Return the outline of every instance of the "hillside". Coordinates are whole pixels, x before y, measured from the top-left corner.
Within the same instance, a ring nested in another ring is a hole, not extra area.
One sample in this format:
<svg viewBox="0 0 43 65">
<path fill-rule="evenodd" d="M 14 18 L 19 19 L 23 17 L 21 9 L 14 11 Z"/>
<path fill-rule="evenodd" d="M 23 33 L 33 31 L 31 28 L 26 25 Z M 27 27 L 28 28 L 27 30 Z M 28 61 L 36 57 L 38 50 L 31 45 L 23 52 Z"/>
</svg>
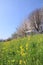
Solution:
<svg viewBox="0 0 43 65">
<path fill-rule="evenodd" d="M 40 35 L 35 35 L 27 37 L 22 38 L 15 40 L 14 39 L 10 41 L 4 42 L 0 42 L 0 65 L 43 65 L 43 34 L 38 34 Z"/>
</svg>

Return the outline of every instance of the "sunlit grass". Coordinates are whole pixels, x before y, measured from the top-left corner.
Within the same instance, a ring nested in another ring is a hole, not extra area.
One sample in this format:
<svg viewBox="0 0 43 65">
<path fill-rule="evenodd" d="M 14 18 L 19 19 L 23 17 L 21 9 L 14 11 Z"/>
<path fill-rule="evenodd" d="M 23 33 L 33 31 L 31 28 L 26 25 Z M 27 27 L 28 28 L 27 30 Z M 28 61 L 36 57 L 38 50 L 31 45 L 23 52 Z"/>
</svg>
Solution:
<svg viewBox="0 0 43 65">
<path fill-rule="evenodd" d="M 40 34 L 38 35 L 32 35 L 27 37 L 16 39 L 18 40 L 15 39 L 14 41 L 14 39 L 10 41 L 4 42 L 1 43 L 0 41 L 0 65 L 43 65 L 43 33 L 42 35 Z"/>
</svg>

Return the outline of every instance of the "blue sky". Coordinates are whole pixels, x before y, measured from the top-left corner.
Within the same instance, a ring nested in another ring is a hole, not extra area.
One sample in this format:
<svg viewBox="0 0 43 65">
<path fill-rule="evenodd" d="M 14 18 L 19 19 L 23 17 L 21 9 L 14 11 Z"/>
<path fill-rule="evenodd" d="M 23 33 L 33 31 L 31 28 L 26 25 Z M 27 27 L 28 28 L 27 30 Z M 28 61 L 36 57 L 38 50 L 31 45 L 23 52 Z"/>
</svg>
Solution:
<svg viewBox="0 0 43 65">
<path fill-rule="evenodd" d="M 11 34 L 15 32 L 16 31 L 16 27 L 17 29 L 18 27 L 23 20 L 33 11 L 38 8 L 41 8 L 43 5 L 43 0 L 0 0 L 0 39 L 5 39 L 11 36 Z"/>
</svg>

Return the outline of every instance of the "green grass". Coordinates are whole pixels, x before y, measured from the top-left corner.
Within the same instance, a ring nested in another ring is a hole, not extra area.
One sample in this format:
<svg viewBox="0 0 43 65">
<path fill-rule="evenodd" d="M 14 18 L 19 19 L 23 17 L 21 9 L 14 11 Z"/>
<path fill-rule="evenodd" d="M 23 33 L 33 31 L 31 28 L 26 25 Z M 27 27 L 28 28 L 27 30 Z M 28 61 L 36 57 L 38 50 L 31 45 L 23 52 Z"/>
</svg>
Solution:
<svg viewBox="0 0 43 65">
<path fill-rule="evenodd" d="M 43 34 L 41 35 L 40 33 L 39 35 L 35 35 L 27 37 L 22 38 L 15 40 L 14 39 L 10 41 L 4 42 L 0 42 L 0 65 L 43 65 Z"/>
</svg>

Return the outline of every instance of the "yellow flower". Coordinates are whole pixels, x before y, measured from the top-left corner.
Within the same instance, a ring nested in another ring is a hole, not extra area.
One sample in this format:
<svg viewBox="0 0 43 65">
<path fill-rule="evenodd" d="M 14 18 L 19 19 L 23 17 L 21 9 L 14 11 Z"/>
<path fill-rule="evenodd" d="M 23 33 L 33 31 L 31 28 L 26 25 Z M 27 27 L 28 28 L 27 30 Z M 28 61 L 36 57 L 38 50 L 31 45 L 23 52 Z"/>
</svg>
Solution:
<svg viewBox="0 0 43 65">
<path fill-rule="evenodd" d="M 26 50 L 28 50 L 28 42 L 26 45 Z"/>
<path fill-rule="evenodd" d="M 27 42 L 26 47 L 28 47 L 28 43 Z"/>
<path fill-rule="evenodd" d="M 24 55 L 24 49 L 21 45 L 20 47 L 21 51 L 20 54 L 23 55 Z"/>
<path fill-rule="evenodd" d="M 22 49 L 22 46 L 20 46 L 20 49 Z"/>
<path fill-rule="evenodd" d="M 22 56 L 25 56 L 26 54 L 27 53 L 22 53 Z"/>
<path fill-rule="evenodd" d="M 22 60 L 21 61 L 20 59 L 19 64 L 22 64 Z"/>
<path fill-rule="evenodd" d="M 26 50 L 28 50 L 28 47 L 26 47 Z"/>
<path fill-rule="evenodd" d="M 26 64 L 26 61 L 24 61 L 24 64 Z"/>
<path fill-rule="evenodd" d="M 24 49 L 22 47 L 21 51 L 24 52 Z"/>
<path fill-rule="evenodd" d="M 24 49 L 22 47 L 20 55 L 21 54 L 23 57 L 24 53 Z"/>
</svg>

